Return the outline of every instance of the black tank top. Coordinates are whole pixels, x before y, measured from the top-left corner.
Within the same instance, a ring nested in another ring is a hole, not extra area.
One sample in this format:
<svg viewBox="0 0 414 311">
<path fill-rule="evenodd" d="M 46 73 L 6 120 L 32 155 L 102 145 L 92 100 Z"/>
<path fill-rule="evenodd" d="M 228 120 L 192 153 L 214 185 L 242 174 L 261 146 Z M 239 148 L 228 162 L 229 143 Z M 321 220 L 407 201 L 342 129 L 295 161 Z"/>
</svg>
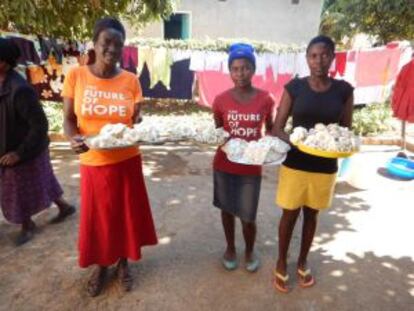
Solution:
<svg viewBox="0 0 414 311">
<path fill-rule="evenodd" d="M 301 126 L 307 129 L 313 128 L 316 123 L 322 123 L 326 125 L 332 123 L 339 123 L 343 115 L 346 102 L 353 93 L 353 87 L 347 81 L 331 79 L 331 85 L 325 92 L 317 92 L 312 90 L 306 78 L 292 79 L 285 87 L 292 99 L 292 105 L 291 114 L 293 127 Z M 287 158 L 283 164 L 290 168 L 311 172 L 328 173 L 334 173 L 338 170 L 337 159 L 332 159 L 315 156 L 303 153 L 296 148 L 292 148 L 288 153 Z"/>
</svg>

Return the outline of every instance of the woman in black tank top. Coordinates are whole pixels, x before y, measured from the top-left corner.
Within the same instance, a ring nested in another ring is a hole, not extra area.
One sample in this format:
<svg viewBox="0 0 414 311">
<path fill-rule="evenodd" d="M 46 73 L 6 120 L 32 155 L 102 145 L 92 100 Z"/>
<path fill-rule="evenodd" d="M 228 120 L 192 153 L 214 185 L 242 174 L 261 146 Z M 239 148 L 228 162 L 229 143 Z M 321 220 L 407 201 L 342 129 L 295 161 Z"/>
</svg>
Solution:
<svg viewBox="0 0 414 311">
<path fill-rule="evenodd" d="M 298 216 L 303 210 L 303 229 L 300 253 L 297 268 L 299 284 L 302 288 L 314 285 L 315 281 L 307 266 L 307 258 L 315 233 L 319 210 L 329 207 L 333 192 L 337 168 L 337 160 L 319 157 L 306 154 L 293 147 L 282 166 L 280 170 L 276 204 L 284 209 L 279 226 L 279 256 L 274 273 L 273 286 L 279 291 L 285 293 L 289 291 L 287 284 L 287 254 L 292 234 Z M 286 85 L 281 101 L 272 133 L 285 141 L 289 142 L 289 136 L 284 130 L 288 117 L 292 115 L 293 127 L 301 126 L 310 129 L 317 123 L 337 123 L 342 126 L 350 127 L 352 119 L 353 99 L 353 87 L 345 81 L 332 79 L 328 75 L 329 69 L 335 56 L 335 44 L 329 37 L 319 36 L 311 40 L 307 47 L 306 56 L 311 75 L 301 79 L 294 79 Z"/>
</svg>

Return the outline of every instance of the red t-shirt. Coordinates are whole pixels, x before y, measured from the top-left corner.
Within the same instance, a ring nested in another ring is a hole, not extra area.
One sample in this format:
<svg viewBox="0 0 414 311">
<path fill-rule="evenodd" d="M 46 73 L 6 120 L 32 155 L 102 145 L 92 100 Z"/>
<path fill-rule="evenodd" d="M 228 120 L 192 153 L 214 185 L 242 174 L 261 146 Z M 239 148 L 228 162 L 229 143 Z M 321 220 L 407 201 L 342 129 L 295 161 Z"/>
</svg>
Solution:
<svg viewBox="0 0 414 311">
<path fill-rule="evenodd" d="M 270 119 L 273 123 L 275 107 L 275 102 L 271 94 L 262 90 L 258 90 L 256 95 L 248 102 L 244 103 L 237 102 L 233 97 L 230 90 L 228 90 L 217 96 L 214 101 L 213 106 L 213 111 L 215 119 L 221 120 L 225 130 L 230 133 L 230 138 L 241 138 L 247 141 L 257 140 L 264 136 L 266 122 Z M 229 161 L 225 153 L 222 151 L 220 146 L 217 150 L 213 164 L 215 170 L 238 175 L 261 175 L 261 166 L 257 165 L 247 165 L 239 164 Z"/>
</svg>

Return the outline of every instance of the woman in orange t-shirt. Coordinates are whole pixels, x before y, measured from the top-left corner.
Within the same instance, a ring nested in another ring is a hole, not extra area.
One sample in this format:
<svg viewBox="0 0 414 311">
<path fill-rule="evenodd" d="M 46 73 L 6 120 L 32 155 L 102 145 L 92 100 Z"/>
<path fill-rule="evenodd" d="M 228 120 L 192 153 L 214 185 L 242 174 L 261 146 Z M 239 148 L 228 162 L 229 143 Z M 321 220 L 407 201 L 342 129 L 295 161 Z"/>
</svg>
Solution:
<svg viewBox="0 0 414 311">
<path fill-rule="evenodd" d="M 128 267 L 128 259 L 137 260 L 141 258 L 141 247 L 147 245 L 156 245 L 157 239 L 142 171 L 141 157 L 137 147 L 108 150 L 89 150 L 83 140 L 84 136 L 96 135 L 106 123 L 122 123 L 130 126 L 139 121 L 138 103 L 141 97 L 141 89 L 136 76 L 117 67 L 121 56 L 125 38 L 125 29 L 117 19 L 105 18 L 98 21 L 95 26 L 93 39 L 96 60 L 93 64 L 74 68 L 66 77 L 62 94 L 64 98 L 64 129 L 74 151 L 80 154 L 81 194 L 81 207 L 79 237 L 79 266 L 84 267 L 98 265 L 91 275 L 87 288 L 90 295 L 95 296 L 101 292 L 107 272 L 107 267 L 117 262 L 119 279 L 125 291 L 130 291 L 132 282 Z"/>
</svg>

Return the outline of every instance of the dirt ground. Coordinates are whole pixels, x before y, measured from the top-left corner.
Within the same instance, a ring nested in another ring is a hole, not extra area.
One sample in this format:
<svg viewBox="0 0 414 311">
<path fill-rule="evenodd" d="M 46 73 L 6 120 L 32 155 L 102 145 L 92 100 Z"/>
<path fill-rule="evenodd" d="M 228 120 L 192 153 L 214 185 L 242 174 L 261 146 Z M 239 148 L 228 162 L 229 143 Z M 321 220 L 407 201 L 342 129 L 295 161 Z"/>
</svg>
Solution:
<svg viewBox="0 0 414 311">
<path fill-rule="evenodd" d="M 265 167 L 258 217 L 257 251 L 262 261 L 262 268 L 253 275 L 241 268 L 233 272 L 224 271 L 219 261 L 224 249 L 224 239 L 218 210 L 212 207 L 212 190 L 211 161 L 215 150 L 186 144 L 181 145 L 142 146 L 146 180 L 160 242 L 158 246 L 145 248 L 143 259 L 131 266 L 135 280 L 133 292 L 124 295 L 112 273 L 102 295 L 94 299 L 86 295 L 84 287 L 90 271 L 78 268 L 76 247 L 79 213 L 61 225 L 48 225 L 47 221 L 56 213 L 56 207 L 39 214 L 35 219 L 41 231 L 29 244 L 17 248 L 12 244 L 19 228 L 7 223 L 0 215 L 0 310 L 216 310 L 310 310 L 376 310 L 414 310 L 414 203 L 414 181 L 403 181 L 389 178 L 383 168 L 387 160 L 398 152 L 396 147 L 367 147 L 351 161 L 350 176 L 339 179 L 332 208 L 322 214 L 309 261 L 317 281 L 316 286 L 310 289 L 301 289 L 296 286 L 295 265 L 300 243 L 300 227 L 298 223 L 291 245 L 289 272 L 291 276 L 292 292 L 286 295 L 276 293 L 271 286 L 271 272 L 277 253 L 277 227 L 281 212 L 274 204 L 274 196 L 277 180 L 274 167 Z M 65 144 L 53 144 L 51 150 L 54 168 L 69 201 L 79 205 L 79 176 L 77 159 Z M 240 256 L 244 248 L 239 224 L 236 242 Z M 357 189 L 344 182 L 344 178 L 354 185 L 364 189 Z"/>
</svg>

